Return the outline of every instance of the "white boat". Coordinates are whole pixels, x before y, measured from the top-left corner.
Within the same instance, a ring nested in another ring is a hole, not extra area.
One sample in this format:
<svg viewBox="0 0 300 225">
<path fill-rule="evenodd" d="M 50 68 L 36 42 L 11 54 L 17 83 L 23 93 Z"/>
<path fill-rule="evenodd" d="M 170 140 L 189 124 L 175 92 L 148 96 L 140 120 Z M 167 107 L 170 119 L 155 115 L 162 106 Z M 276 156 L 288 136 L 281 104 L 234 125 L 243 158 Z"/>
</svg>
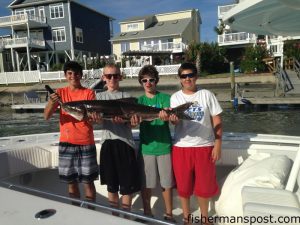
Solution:
<svg viewBox="0 0 300 225">
<path fill-rule="evenodd" d="M 147 218 L 143 217 L 141 200 L 138 194 L 134 196 L 132 213 L 128 213 L 132 219 L 125 219 L 121 217 L 111 216 L 112 209 L 108 208 L 106 186 L 101 186 L 99 181 L 95 181 L 97 192 L 97 200 L 95 204 L 96 210 L 87 209 L 87 205 L 92 204 L 79 200 L 80 207 L 71 204 L 71 199 L 67 197 L 66 184 L 59 182 L 57 169 L 58 161 L 58 141 L 59 133 L 40 134 L 6 137 L 0 138 L 0 224 L 10 225 L 21 224 L 62 224 L 66 225 L 83 224 L 94 224 L 102 222 L 102 224 L 141 224 L 134 219 L 138 218 L 146 220 L 151 224 L 169 224 L 162 220 L 164 208 L 162 199 L 159 189 L 154 193 L 151 202 L 155 218 Z M 294 217 L 299 218 L 295 223 L 291 222 L 287 224 L 300 224 L 300 203 L 297 195 L 300 184 L 299 168 L 300 164 L 300 137 L 290 136 L 241 133 L 225 133 L 223 137 L 222 159 L 217 163 L 217 176 L 221 189 L 221 194 L 210 201 L 210 215 L 216 219 L 216 224 L 232 224 L 225 220 L 232 221 L 239 216 L 259 219 L 251 224 L 261 224 L 260 218 L 272 215 L 275 221 L 282 216 L 288 219 Z M 173 213 L 178 223 L 182 223 L 182 212 L 175 190 Z M 200 216 L 196 201 L 192 198 L 192 210 L 194 219 Z M 101 131 L 95 131 L 96 148 L 99 152 L 101 139 Z M 138 142 L 138 131 L 134 130 L 134 136 Z M 236 221 L 234 224 L 244 224 L 240 221 Z M 262 224 L 271 224 L 271 221 L 266 221 Z M 225 219 L 220 218 L 222 215 Z"/>
</svg>

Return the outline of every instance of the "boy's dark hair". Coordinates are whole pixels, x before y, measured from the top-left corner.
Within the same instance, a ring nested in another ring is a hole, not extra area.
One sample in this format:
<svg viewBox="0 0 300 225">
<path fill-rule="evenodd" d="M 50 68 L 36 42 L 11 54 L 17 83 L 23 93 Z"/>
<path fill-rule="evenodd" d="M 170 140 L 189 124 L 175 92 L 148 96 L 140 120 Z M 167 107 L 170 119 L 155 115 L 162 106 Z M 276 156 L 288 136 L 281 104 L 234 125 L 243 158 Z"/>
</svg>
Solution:
<svg viewBox="0 0 300 225">
<path fill-rule="evenodd" d="M 147 65 L 143 66 L 139 72 L 138 76 L 138 80 L 140 84 L 142 83 L 141 80 L 145 77 L 143 76 L 148 76 L 155 79 L 156 80 L 155 83 L 157 84 L 159 80 L 159 77 L 158 72 L 155 66 L 151 65 Z"/>
<path fill-rule="evenodd" d="M 197 73 L 197 69 L 195 65 L 195 64 L 187 62 L 183 62 L 185 63 L 182 63 L 178 70 L 178 76 L 180 76 L 183 71 L 186 70 L 192 70 L 192 71 L 195 75 L 199 74 Z"/>
<path fill-rule="evenodd" d="M 81 76 L 83 73 L 83 69 L 82 67 L 78 62 L 74 61 L 68 61 L 64 64 L 64 68 L 63 69 L 65 74 L 67 70 L 71 70 L 75 72 L 80 74 Z"/>
</svg>

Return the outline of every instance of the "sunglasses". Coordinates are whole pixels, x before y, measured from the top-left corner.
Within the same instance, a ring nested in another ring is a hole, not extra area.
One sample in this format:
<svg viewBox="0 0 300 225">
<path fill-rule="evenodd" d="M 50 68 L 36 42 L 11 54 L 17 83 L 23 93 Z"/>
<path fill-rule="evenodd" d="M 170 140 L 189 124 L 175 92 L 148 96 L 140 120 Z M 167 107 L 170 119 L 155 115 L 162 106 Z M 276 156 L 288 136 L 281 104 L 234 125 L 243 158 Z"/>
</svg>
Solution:
<svg viewBox="0 0 300 225">
<path fill-rule="evenodd" d="M 119 79 L 120 78 L 120 74 L 116 73 L 118 74 L 104 74 L 105 77 L 110 80 L 111 78 L 112 80 L 112 76 L 114 79 Z"/>
<path fill-rule="evenodd" d="M 153 83 L 157 80 L 153 78 L 143 78 L 145 79 L 141 79 L 141 82 L 145 84 L 146 83 L 148 82 Z"/>
<path fill-rule="evenodd" d="M 192 78 L 196 76 L 195 75 L 194 73 L 190 73 L 186 74 L 183 74 L 179 75 L 180 79 Z"/>
</svg>

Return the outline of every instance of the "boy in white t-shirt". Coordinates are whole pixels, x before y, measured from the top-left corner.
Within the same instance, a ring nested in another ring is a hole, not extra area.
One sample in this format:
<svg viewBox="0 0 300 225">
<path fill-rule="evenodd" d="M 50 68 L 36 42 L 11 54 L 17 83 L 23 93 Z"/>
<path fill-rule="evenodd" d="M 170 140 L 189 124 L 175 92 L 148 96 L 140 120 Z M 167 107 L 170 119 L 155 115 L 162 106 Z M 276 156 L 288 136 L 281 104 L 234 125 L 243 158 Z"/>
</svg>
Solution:
<svg viewBox="0 0 300 225">
<path fill-rule="evenodd" d="M 208 209 L 209 199 L 217 194 L 219 190 L 216 180 L 215 162 L 220 159 L 221 154 L 222 128 L 221 114 L 222 110 L 214 94 L 208 90 L 202 89 L 197 89 L 196 83 L 197 77 L 197 69 L 194 64 L 188 63 L 183 63 L 178 70 L 178 74 L 181 83 L 182 89 L 171 96 L 171 107 L 173 108 L 187 102 L 195 102 L 186 112 L 196 120 L 180 120 L 175 115 L 171 115 L 169 119 L 175 125 L 174 144 L 172 154 L 172 162 L 177 185 L 177 189 L 180 199 L 183 211 L 184 220 L 184 224 L 191 224 L 193 221 L 190 212 L 190 196 L 194 193 L 197 197 L 201 213 L 202 224 L 212 224 L 208 217 Z"/>
</svg>

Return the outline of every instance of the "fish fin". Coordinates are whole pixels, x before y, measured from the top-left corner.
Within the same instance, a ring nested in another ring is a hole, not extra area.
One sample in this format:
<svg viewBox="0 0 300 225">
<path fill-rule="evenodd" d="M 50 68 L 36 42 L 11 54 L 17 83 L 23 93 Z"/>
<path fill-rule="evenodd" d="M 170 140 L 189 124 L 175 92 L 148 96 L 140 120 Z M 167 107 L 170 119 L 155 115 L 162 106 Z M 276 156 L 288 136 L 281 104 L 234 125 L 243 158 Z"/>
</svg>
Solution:
<svg viewBox="0 0 300 225">
<path fill-rule="evenodd" d="M 176 114 L 179 117 L 177 118 L 188 120 L 193 120 L 195 119 L 191 117 L 187 114 L 185 112 L 190 106 L 194 104 L 193 102 L 187 102 L 187 103 L 180 105 L 172 109 L 171 112 Z"/>
</svg>

